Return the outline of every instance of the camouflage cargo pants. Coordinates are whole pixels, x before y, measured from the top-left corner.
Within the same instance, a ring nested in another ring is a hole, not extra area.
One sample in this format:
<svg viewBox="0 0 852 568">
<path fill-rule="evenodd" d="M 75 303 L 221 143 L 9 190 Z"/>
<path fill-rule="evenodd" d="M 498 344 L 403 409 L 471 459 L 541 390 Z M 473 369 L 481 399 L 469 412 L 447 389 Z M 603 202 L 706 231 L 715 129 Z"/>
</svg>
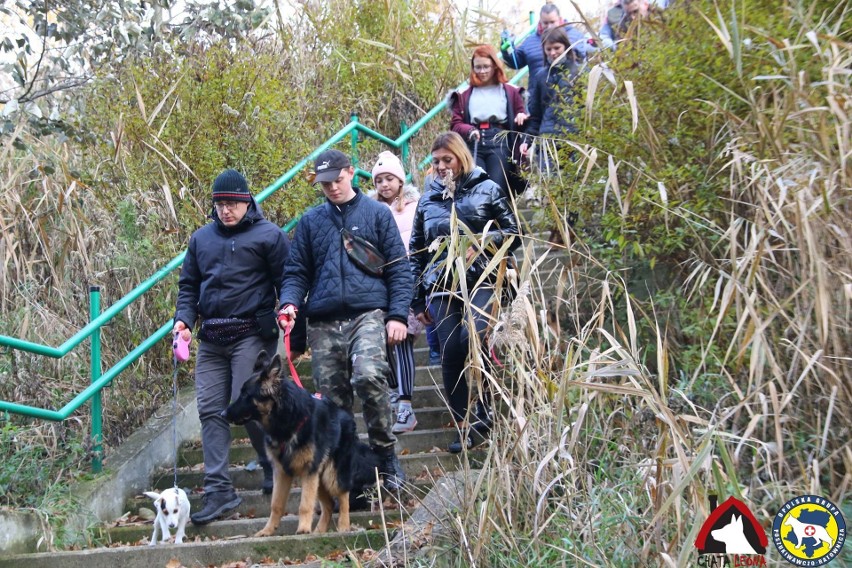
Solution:
<svg viewBox="0 0 852 568">
<path fill-rule="evenodd" d="M 397 438 L 391 432 L 391 413 L 387 382 L 389 368 L 386 357 L 386 332 L 383 310 L 373 310 L 350 320 L 308 322 L 308 338 L 312 353 L 312 377 L 323 395 L 342 408 L 352 411 L 355 394 L 362 400 L 363 413 L 367 428 L 370 445 L 378 449 L 393 448 Z"/>
</svg>

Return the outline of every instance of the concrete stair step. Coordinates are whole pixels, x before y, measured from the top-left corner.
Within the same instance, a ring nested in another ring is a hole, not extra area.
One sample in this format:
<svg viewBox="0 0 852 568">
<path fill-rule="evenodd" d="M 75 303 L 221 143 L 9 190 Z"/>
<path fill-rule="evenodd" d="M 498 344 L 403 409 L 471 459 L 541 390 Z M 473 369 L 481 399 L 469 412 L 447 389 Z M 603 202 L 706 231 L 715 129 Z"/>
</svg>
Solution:
<svg viewBox="0 0 852 568">
<path fill-rule="evenodd" d="M 454 471 L 461 468 L 461 455 L 442 451 L 425 453 L 405 454 L 399 456 L 400 463 L 409 480 L 414 480 L 424 476 L 441 477 L 445 471 Z M 262 470 L 248 471 L 242 466 L 233 466 L 229 467 L 229 475 L 235 487 L 239 490 L 260 490 L 263 478 Z M 204 470 L 200 467 L 196 469 L 180 468 L 178 472 L 178 486 L 193 490 L 203 488 Z M 152 485 L 157 491 L 174 486 L 174 473 L 172 469 L 156 471 L 152 476 Z M 486 451 L 478 449 L 468 454 L 472 467 L 478 467 L 484 458 Z"/>
<path fill-rule="evenodd" d="M 268 506 L 266 513 L 257 515 L 223 519 L 204 526 L 198 526 L 188 523 L 186 527 L 186 536 L 188 541 L 199 539 L 222 539 L 250 537 L 266 525 L 268 514 Z M 102 537 L 109 545 L 122 544 L 131 546 L 150 539 L 153 528 L 153 521 L 148 521 L 112 527 L 104 531 Z M 350 513 L 351 523 L 361 529 L 378 529 L 381 525 L 382 511 L 358 511 Z M 298 524 L 298 514 L 288 514 L 283 517 L 277 534 L 283 536 L 294 535 Z M 384 510 L 384 518 L 392 522 L 399 519 L 399 510 Z M 334 524 L 337 520 L 337 513 L 331 518 Z M 319 519 L 316 515 L 314 523 Z"/>
<path fill-rule="evenodd" d="M 451 414 L 447 407 L 443 405 L 435 407 L 421 407 L 415 399 L 413 408 L 417 421 L 417 428 L 412 432 L 397 435 L 403 448 L 407 447 L 403 439 L 423 430 L 437 429 L 444 428 L 451 424 L 452 420 Z M 232 451 L 238 441 L 247 441 L 248 435 L 243 426 L 232 426 L 231 430 L 232 436 Z M 363 416 L 361 413 L 355 415 L 357 431 L 362 434 L 366 432 L 366 428 Z M 196 442 L 192 448 L 184 447 L 181 452 L 199 448 L 200 442 Z M 191 462 L 190 458 L 186 457 L 186 462 Z M 195 463 L 201 463 L 200 458 Z M 239 461 L 234 459 L 232 454 L 232 461 Z M 416 450 L 412 448 L 412 451 L 423 451 Z"/>
<path fill-rule="evenodd" d="M 434 384 L 427 386 L 415 386 L 412 392 L 412 402 L 416 412 L 417 408 L 427 408 L 442 407 L 447 408 L 447 404 L 444 399 L 443 388 L 439 388 Z M 362 404 L 359 398 L 356 397 L 353 406 L 353 413 L 358 414 L 362 412 Z M 435 381 L 441 381 L 439 367 L 434 367 L 435 373 Z M 423 370 L 418 370 L 419 374 Z"/>
<path fill-rule="evenodd" d="M 218 566 L 236 561 L 250 560 L 246 564 L 277 562 L 295 564 L 305 559 L 342 554 L 349 550 L 378 549 L 385 545 L 385 530 L 361 530 L 344 533 L 277 536 L 262 538 L 253 537 L 186 542 L 180 545 L 134 546 L 105 547 L 76 551 L 14 555 L 0 558 L 0 568 L 96 568 L 149 568 L 170 565 L 182 565 L 188 568 Z"/>
<path fill-rule="evenodd" d="M 443 386 L 440 365 L 429 365 L 429 360 L 428 347 L 425 346 L 425 339 L 423 339 L 424 344 L 420 347 L 415 347 L 414 353 L 415 359 L 415 387 Z M 310 360 L 300 360 L 297 366 L 297 370 L 300 380 L 305 388 L 313 393 L 317 389 L 311 375 Z"/>
<path fill-rule="evenodd" d="M 239 489 L 238 494 L 242 498 L 242 502 L 233 512 L 231 516 L 238 518 L 269 518 L 271 503 L 271 496 L 264 494 L 258 489 L 249 490 Z M 403 501 L 423 498 L 433 485 L 433 480 L 424 477 L 409 482 L 403 497 Z M 141 507 L 151 509 L 152 503 L 150 499 L 144 496 L 138 496 L 128 500 L 125 510 L 133 516 L 138 515 Z M 295 485 L 291 490 L 285 510 L 292 515 L 297 513 L 301 497 L 301 488 Z M 190 491 L 188 495 L 192 512 L 199 511 L 202 507 L 203 492 Z M 382 493 L 383 500 L 389 498 L 388 493 Z M 215 530 L 216 523 L 212 523 L 209 530 Z"/>
<path fill-rule="evenodd" d="M 439 428 L 430 429 L 422 427 L 418 411 L 418 427 L 414 431 L 398 435 L 397 449 L 398 453 L 406 450 L 410 453 L 428 452 L 435 448 L 444 449 L 455 439 L 456 431 L 451 428 L 442 428 L 443 424 L 439 424 Z M 257 459 L 257 454 L 246 438 L 232 443 L 230 450 L 230 463 L 245 464 Z M 178 465 L 182 467 L 192 466 L 203 462 L 203 456 L 201 447 L 194 447 L 181 449 Z M 450 420 L 449 411 L 444 411 L 446 415 L 437 412 L 432 415 L 437 416 Z M 362 442 L 367 442 L 366 434 L 361 434 Z"/>
</svg>

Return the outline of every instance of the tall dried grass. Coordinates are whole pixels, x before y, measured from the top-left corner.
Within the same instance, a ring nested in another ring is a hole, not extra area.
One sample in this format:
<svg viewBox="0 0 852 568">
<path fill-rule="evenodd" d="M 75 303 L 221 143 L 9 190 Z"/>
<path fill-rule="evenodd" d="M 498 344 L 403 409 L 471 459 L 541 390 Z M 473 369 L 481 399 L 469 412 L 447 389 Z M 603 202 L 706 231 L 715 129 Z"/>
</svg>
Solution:
<svg viewBox="0 0 852 568">
<path fill-rule="evenodd" d="M 849 444 L 852 417 L 852 367 L 849 360 L 852 241 L 849 237 L 852 111 L 852 45 L 838 38 L 844 18 L 836 13 L 819 22 L 799 13 L 801 28 L 788 39 L 761 37 L 772 48 L 777 67 L 763 77 L 743 78 L 744 91 L 731 94 L 747 101 L 747 112 L 734 116 L 720 104 L 710 109 L 725 119 L 718 132 L 727 141 L 708 176 L 727 178 L 727 224 L 696 220 L 719 237 L 715 246 L 693 249 L 673 290 L 698 311 L 711 304 L 713 324 L 698 361 L 688 375 L 679 367 L 670 345 L 675 319 L 663 324 L 652 296 L 646 301 L 617 273 L 608 272 L 585 243 L 564 226 L 566 246 L 546 249 L 532 237 L 525 237 L 519 295 L 497 321 L 491 341 L 498 347 L 503 367 L 474 362 L 474 374 L 497 395 L 502 413 L 482 469 L 456 518 L 461 565 L 684 566 L 694 563 L 694 540 L 708 512 L 708 492 L 743 498 L 766 528 L 784 500 L 801 493 L 821 494 L 849 509 L 852 454 Z M 601 150 L 579 147 L 578 161 L 568 167 L 587 179 Z M 796 66 L 802 58 L 819 61 L 818 77 Z M 659 205 L 672 215 L 689 215 L 661 200 Z M 629 210 L 631 195 L 618 195 L 623 214 Z M 609 157 L 638 170 L 628 156 Z"/>
</svg>

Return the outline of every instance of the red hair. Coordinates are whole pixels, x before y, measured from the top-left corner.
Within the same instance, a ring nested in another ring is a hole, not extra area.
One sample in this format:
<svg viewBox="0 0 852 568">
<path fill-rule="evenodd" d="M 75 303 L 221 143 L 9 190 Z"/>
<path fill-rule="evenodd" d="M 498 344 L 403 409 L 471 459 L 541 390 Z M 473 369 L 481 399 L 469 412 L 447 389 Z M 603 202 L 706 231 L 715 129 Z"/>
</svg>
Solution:
<svg viewBox="0 0 852 568">
<path fill-rule="evenodd" d="M 492 78 L 499 84 L 509 82 L 495 48 L 490 45 L 479 45 L 474 50 L 470 60 L 471 68 L 469 82 L 472 87 L 480 87 L 486 85 L 479 78 L 473 70 L 473 62 L 475 57 L 488 58 L 491 60 L 494 71 Z"/>
</svg>

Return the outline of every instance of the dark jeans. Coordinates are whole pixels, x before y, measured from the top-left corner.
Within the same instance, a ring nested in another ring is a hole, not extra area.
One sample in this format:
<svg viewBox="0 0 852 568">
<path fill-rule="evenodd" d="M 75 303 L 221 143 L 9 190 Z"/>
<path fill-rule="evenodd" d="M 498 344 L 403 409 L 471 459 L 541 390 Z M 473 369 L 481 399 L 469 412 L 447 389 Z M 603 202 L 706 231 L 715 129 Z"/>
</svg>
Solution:
<svg viewBox="0 0 852 568">
<path fill-rule="evenodd" d="M 430 352 L 440 352 L 440 340 L 437 334 L 436 327 L 433 323 L 429 325 L 427 325 L 425 329 L 426 339 Z"/>
<path fill-rule="evenodd" d="M 490 303 L 495 298 L 492 288 L 481 288 L 473 292 L 469 310 L 461 299 L 447 295 L 434 295 L 429 298 L 429 314 L 436 323 L 436 329 L 440 340 L 442 359 L 442 374 L 445 390 L 454 419 L 458 422 L 470 421 L 467 415 L 470 395 L 468 382 L 465 376 L 470 346 L 470 318 L 472 317 L 475 330 L 483 349 L 483 359 L 488 365 L 487 347 L 485 343 L 486 332 L 491 324 L 490 318 L 486 315 L 490 312 Z"/>
<path fill-rule="evenodd" d="M 507 131 L 500 128 L 489 128 L 480 131 L 481 136 L 478 145 L 474 142 L 469 141 L 468 146 L 473 154 L 475 150 L 476 165 L 484 169 L 490 179 L 499 184 L 508 195 L 509 189 L 506 172 L 510 155 L 508 142 Z"/>
<path fill-rule="evenodd" d="M 197 355 L 195 373 L 197 405 L 200 420 L 205 472 L 204 486 L 205 492 L 229 490 L 233 487 L 228 472 L 231 437 L 230 425 L 220 413 L 238 397 L 243 384 L 251 377 L 258 354 L 261 349 L 272 355 L 276 352 L 277 338 L 265 340 L 258 335 L 252 335 L 238 340 L 228 346 L 220 346 L 204 341 L 200 341 Z M 251 442 L 261 461 L 266 460 L 263 429 L 257 421 L 249 421 L 246 426 Z"/>
</svg>

